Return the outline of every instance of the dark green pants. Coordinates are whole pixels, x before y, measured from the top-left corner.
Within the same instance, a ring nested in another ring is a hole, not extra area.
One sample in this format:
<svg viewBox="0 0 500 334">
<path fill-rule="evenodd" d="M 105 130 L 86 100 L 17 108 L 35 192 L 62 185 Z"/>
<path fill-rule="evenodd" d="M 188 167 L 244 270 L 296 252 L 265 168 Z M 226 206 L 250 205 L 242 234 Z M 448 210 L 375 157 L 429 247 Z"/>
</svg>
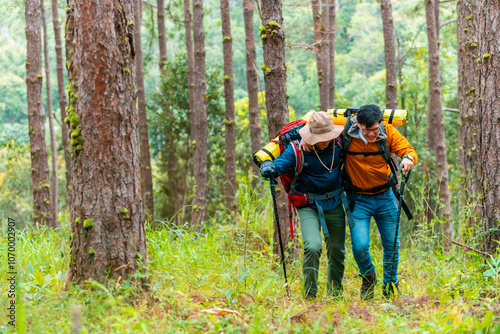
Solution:
<svg viewBox="0 0 500 334">
<path fill-rule="evenodd" d="M 343 206 L 339 205 L 337 208 L 324 212 L 326 224 L 329 232 L 329 236 L 326 240 L 327 255 L 328 259 L 327 280 L 327 291 L 328 295 L 334 295 L 341 294 L 342 288 L 342 282 L 344 271 L 345 245 L 345 216 Z M 303 270 L 303 274 L 305 281 L 305 293 L 311 295 L 316 295 L 318 291 L 318 277 L 320 258 L 322 250 L 322 245 L 323 235 L 321 232 L 321 225 L 318 212 L 314 209 L 307 207 L 298 210 L 300 221 L 300 227 L 304 243 Z"/>
</svg>

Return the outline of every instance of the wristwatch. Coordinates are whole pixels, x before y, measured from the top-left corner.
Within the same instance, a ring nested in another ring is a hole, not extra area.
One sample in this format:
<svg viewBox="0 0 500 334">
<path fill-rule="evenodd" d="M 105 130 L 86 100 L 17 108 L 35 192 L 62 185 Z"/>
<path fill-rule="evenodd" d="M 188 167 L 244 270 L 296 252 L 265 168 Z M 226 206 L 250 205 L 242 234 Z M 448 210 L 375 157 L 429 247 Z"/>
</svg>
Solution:
<svg viewBox="0 0 500 334">
<path fill-rule="evenodd" d="M 402 160 L 406 158 L 408 158 L 413 164 L 414 162 L 414 160 L 412 156 L 408 155 L 407 155 L 403 157 Z"/>
</svg>

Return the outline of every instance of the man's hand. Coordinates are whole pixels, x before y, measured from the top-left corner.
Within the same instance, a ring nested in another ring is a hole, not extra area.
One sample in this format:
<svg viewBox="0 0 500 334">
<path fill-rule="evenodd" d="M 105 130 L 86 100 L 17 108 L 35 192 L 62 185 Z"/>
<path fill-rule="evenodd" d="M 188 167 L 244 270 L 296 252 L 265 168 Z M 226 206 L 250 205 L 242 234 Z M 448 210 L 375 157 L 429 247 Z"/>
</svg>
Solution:
<svg viewBox="0 0 500 334">
<path fill-rule="evenodd" d="M 283 143 L 285 147 L 293 141 L 301 138 L 299 132 L 299 131 L 303 126 L 304 125 L 300 126 L 297 126 L 289 130 L 280 138 Z"/>
<path fill-rule="evenodd" d="M 403 173 L 405 173 L 411 170 L 413 170 L 412 169 L 414 165 L 410 158 L 405 157 L 401 162 L 401 168 Z"/>
<path fill-rule="evenodd" d="M 303 140 L 302 140 L 299 145 L 299 149 L 300 149 L 306 152 L 312 152 L 314 148 L 314 145 L 311 145 L 307 143 Z"/>
<path fill-rule="evenodd" d="M 260 169 L 261 175 L 266 178 L 270 179 L 275 177 L 276 169 L 276 168 L 273 162 L 268 160 L 266 160 L 261 164 Z"/>
</svg>

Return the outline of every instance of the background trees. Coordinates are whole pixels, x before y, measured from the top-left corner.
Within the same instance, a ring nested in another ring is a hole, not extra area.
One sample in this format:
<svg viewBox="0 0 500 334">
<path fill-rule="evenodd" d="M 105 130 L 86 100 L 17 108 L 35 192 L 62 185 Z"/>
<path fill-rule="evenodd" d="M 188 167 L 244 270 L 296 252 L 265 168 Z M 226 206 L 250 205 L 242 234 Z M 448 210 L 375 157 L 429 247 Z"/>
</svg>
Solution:
<svg viewBox="0 0 500 334">
<path fill-rule="evenodd" d="M 184 83 L 186 61 L 181 54 L 186 49 L 183 6 L 179 3 L 167 3 L 165 27 L 169 51 L 173 57 L 168 67 L 173 73 L 162 78 L 157 66 L 160 59 L 160 44 L 157 39 L 162 34 L 157 28 L 158 9 L 149 2 L 143 7 L 142 40 L 145 90 L 154 186 L 153 192 L 160 220 L 181 223 L 192 218 L 190 206 L 194 204 L 193 144 L 186 91 L 194 87 Z M 383 24 L 380 3 L 374 0 L 355 3 L 337 2 L 334 28 L 326 27 L 326 32 L 336 31 L 328 37 L 328 48 L 333 47 L 330 38 L 335 37 L 336 106 L 359 105 L 370 102 L 382 105 L 386 99 Z M 24 9 L 21 3 L 0 3 L 6 14 L 0 35 L 2 50 L 0 57 L 0 140 L 3 157 L 12 157 L 15 152 L 22 152 L 22 158 L 10 160 L 2 166 L 2 187 L 9 190 L 0 195 L 0 209 L 18 213 L 25 223 L 32 219 L 33 207 L 25 199 L 24 180 L 31 177 L 14 175 L 15 170 L 26 171 L 21 163 L 30 157 L 25 144 L 29 142 L 29 128 L 24 77 L 25 70 L 23 29 L 25 25 L 22 13 Z M 257 143 L 259 135 L 269 138 L 263 95 L 266 72 L 256 69 L 267 63 L 263 60 L 262 39 L 257 37 L 255 55 L 251 57 L 253 36 L 260 36 L 260 14 L 249 20 L 254 5 L 247 3 L 229 4 L 233 50 L 234 86 L 236 130 L 237 184 L 242 186 L 253 179 L 255 192 L 264 197 L 268 189 L 255 187 L 257 180 L 248 172 L 255 169 L 251 160 L 251 153 L 263 145 Z M 428 119 L 429 73 L 425 2 L 392 1 L 393 24 L 397 42 L 397 63 L 400 104 L 410 111 L 410 126 L 404 129 L 410 138 L 423 138 L 432 121 Z M 222 93 L 225 75 L 221 73 L 223 41 L 218 0 L 206 0 L 204 24 L 207 61 L 207 137 L 206 222 L 213 225 L 226 210 L 223 188 L 225 156 L 223 128 L 224 124 Z M 314 30 L 302 28 L 314 26 L 310 3 L 303 6 L 284 6 L 282 10 L 286 29 L 285 58 L 289 112 L 290 121 L 301 116 L 311 108 L 320 109 L 319 89 L 317 83 L 317 64 L 314 58 Z M 447 110 L 458 110 L 456 58 L 455 6 L 450 2 L 442 2 L 439 14 L 442 26 L 439 33 L 439 55 L 442 105 L 448 167 L 450 199 L 451 215 L 456 220 L 464 213 L 459 204 L 464 188 L 460 182 L 459 145 L 453 138 L 458 138 L 458 114 Z M 406 232 L 414 231 L 422 220 L 432 224 L 432 219 L 442 219 L 438 189 L 447 187 L 438 186 L 436 153 L 419 141 L 414 141 L 422 164 L 412 178 L 415 192 L 425 189 L 425 196 L 415 196 L 414 206 L 417 219 Z M 70 163 L 63 161 L 63 145 L 70 134 L 60 135 L 66 124 L 58 111 L 54 121 L 57 138 L 57 160 L 61 172 L 71 170 Z M 68 212 L 67 182 L 63 173 L 59 173 L 60 216 Z M 52 97 L 61 99 L 65 98 L 60 85 L 51 88 Z M 55 35 L 48 29 L 49 53 L 56 44 Z M 66 4 L 60 3 L 53 16 L 63 18 Z M 56 66 L 50 66 L 50 76 L 56 81 Z M 19 196 L 18 204 L 13 203 L 8 194 Z M 331 18 L 333 4 L 325 1 Z M 443 224 L 436 224 L 432 231 L 436 233 Z M 241 204 L 241 193 L 235 197 Z M 470 100 L 466 89 L 463 96 Z M 154 94 L 157 89 L 164 97 Z M 483 59 L 480 66 L 487 65 Z M 46 103 L 44 96 L 40 103 Z"/>
<path fill-rule="evenodd" d="M 195 182 L 195 194 L 193 199 L 192 212 L 192 225 L 197 229 L 201 229 L 205 216 L 207 170 L 207 120 L 205 58 L 206 54 L 205 49 L 205 32 L 203 24 L 204 11 L 203 6 L 203 0 L 192 0 L 193 12 L 193 28 L 194 56 L 194 70 L 192 83 L 194 87 L 191 113 L 193 114 L 191 126 L 191 133 L 193 149 L 193 166 Z"/>
<path fill-rule="evenodd" d="M 50 204 L 49 170 L 47 156 L 47 146 L 45 140 L 45 115 L 42 100 L 42 85 L 43 81 L 42 62 L 40 18 L 41 10 L 41 0 L 32 0 L 25 3 L 26 32 L 27 49 L 26 60 L 26 78 L 30 145 L 31 161 L 31 186 L 33 194 L 33 222 L 40 224 L 45 224 L 50 226 L 53 222 L 52 219 L 53 211 Z"/>
<path fill-rule="evenodd" d="M 58 207 L 58 170 L 56 148 L 56 140 L 54 130 L 54 118 L 52 110 L 52 103 L 50 79 L 50 74 L 49 55 L 47 41 L 48 41 L 47 34 L 47 24 L 44 4 L 42 0 L 41 7 L 44 42 L 43 43 L 45 68 L 47 100 L 47 111 L 49 122 L 50 144 L 50 151 L 52 154 L 51 161 L 52 165 L 51 186 L 51 220 L 49 223 L 50 226 L 55 227 L 57 226 Z"/>
<path fill-rule="evenodd" d="M 248 96 L 248 109 L 250 132 L 251 148 L 251 152 L 257 152 L 262 146 L 261 128 L 259 118 L 258 85 L 258 80 L 257 65 L 253 16 L 254 8 L 253 0 L 244 0 L 243 3 L 244 16 L 246 67 L 246 73 Z M 254 175 L 259 175 L 258 167 L 254 164 L 252 168 Z M 256 179 L 254 179 L 253 185 L 256 186 Z"/>
<path fill-rule="evenodd" d="M 235 191 L 237 187 L 236 180 L 236 132 L 234 98 L 234 86 L 232 44 L 229 2 L 228 0 L 221 0 L 221 16 L 223 40 L 224 70 L 224 82 L 225 100 L 226 116 L 224 121 L 225 129 L 225 159 L 226 205 L 230 213 L 236 212 L 236 206 Z"/>
<path fill-rule="evenodd" d="M 442 229 L 445 245 L 449 246 L 454 238 L 454 230 L 453 223 L 448 221 L 450 213 L 448 165 L 447 161 L 445 131 L 441 92 L 441 84 L 439 60 L 439 37 L 438 33 L 439 21 L 436 21 L 436 11 L 439 11 L 439 3 L 435 0 L 426 0 L 425 5 L 426 11 L 429 59 L 429 78 L 428 113 L 427 140 L 428 145 L 435 153 L 439 201 L 441 205 L 438 210 L 438 214 L 441 220 L 443 220 Z"/>
<path fill-rule="evenodd" d="M 145 207 L 149 216 L 154 220 L 154 210 L 153 187 L 148 129 L 146 110 L 146 101 L 144 83 L 144 77 L 141 36 L 142 18 L 142 0 L 134 0 L 134 20 L 133 24 L 135 28 L 134 34 L 136 70 L 135 73 L 137 92 L 137 105 L 139 121 L 138 125 L 139 131 L 140 154 L 141 168 L 141 190 L 143 195 L 143 199 Z"/>
</svg>

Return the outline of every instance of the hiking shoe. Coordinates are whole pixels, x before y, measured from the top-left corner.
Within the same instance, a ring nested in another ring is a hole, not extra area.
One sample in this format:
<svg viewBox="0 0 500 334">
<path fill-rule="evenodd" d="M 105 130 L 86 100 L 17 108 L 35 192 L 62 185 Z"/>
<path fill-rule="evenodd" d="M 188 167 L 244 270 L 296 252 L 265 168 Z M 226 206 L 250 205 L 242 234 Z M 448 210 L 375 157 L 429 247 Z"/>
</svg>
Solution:
<svg viewBox="0 0 500 334">
<path fill-rule="evenodd" d="M 372 272 L 374 273 L 364 275 L 360 275 L 362 276 L 362 283 L 360 293 L 361 299 L 366 300 L 368 300 L 374 298 L 374 289 L 377 282 L 377 280 L 375 272 Z"/>
<path fill-rule="evenodd" d="M 397 294 L 399 295 L 400 291 L 399 290 L 399 282 L 397 283 L 384 283 L 382 289 L 382 293 L 385 298 L 388 299 L 395 296 Z M 397 292 L 396 294 L 394 290 L 394 285 L 395 287 Z"/>
</svg>

